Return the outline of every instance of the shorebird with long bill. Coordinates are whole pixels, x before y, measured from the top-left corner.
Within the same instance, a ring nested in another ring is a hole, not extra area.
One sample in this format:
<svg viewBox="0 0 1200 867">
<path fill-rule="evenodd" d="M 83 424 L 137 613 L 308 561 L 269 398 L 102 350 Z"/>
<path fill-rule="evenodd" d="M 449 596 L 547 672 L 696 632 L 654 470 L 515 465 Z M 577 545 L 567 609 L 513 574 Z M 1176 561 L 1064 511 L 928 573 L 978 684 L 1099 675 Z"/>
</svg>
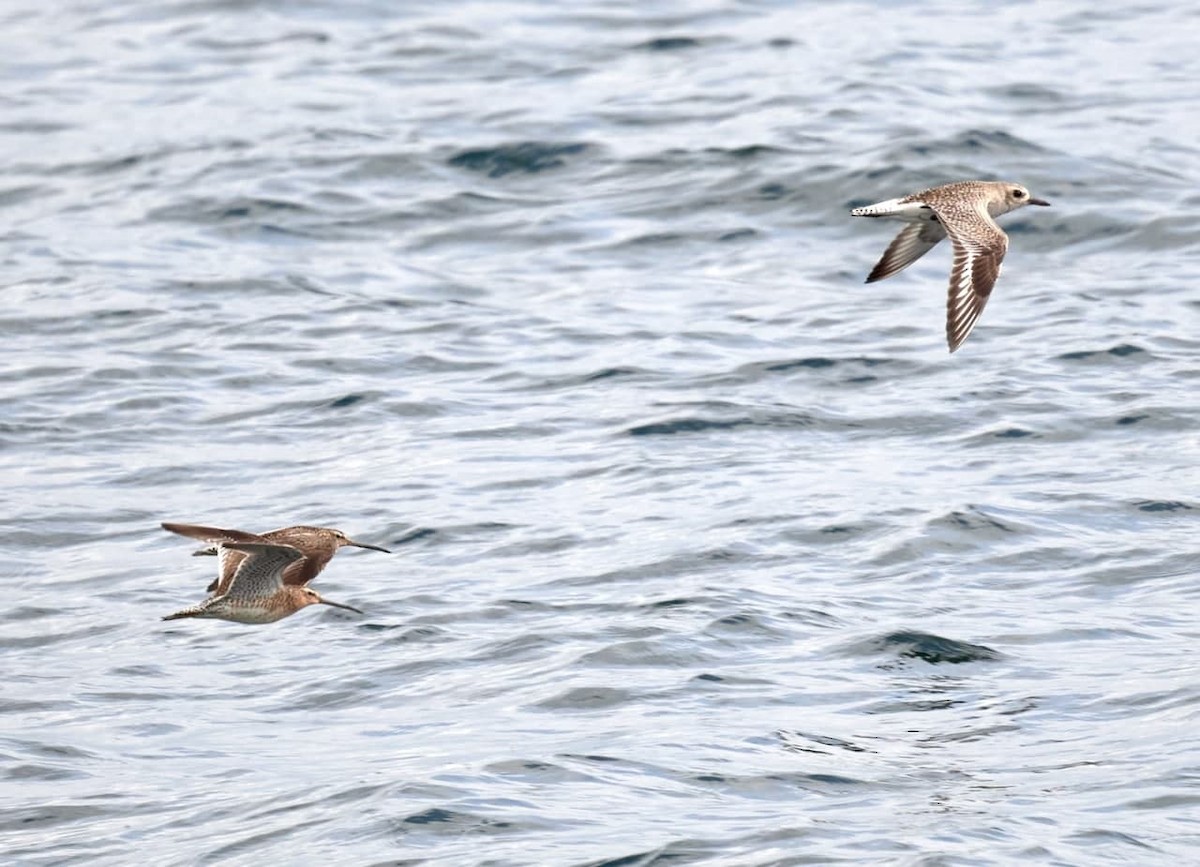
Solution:
<svg viewBox="0 0 1200 867">
<path fill-rule="evenodd" d="M 284 585 L 305 586 L 321 572 L 340 548 L 349 546 L 390 553 L 386 548 L 353 540 L 340 530 L 313 526 L 292 526 L 257 534 L 239 530 L 218 528 L 209 526 L 165 522 L 160 526 L 171 532 L 205 543 L 210 546 L 194 552 L 194 556 L 218 554 L 217 546 L 223 542 L 239 542 L 284 545 L 297 549 L 303 557 L 288 562 L 282 577 Z M 238 549 L 229 549 L 222 558 L 218 576 L 207 588 L 208 593 L 220 593 L 227 589 L 234 573 L 245 555 Z"/>
<path fill-rule="evenodd" d="M 224 573 L 225 561 L 235 553 L 241 558 L 228 584 L 200 603 L 167 616 L 162 620 L 193 618 L 213 618 L 249 624 L 271 623 L 284 618 L 310 605 L 323 604 L 362 614 L 359 609 L 322 598 L 319 593 L 306 585 L 284 584 L 284 572 L 289 566 L 303 559 L 305 555 L 294 546 L 246 542 L 223 541 L 218 546 L 219 569 Z"/>
</svg>

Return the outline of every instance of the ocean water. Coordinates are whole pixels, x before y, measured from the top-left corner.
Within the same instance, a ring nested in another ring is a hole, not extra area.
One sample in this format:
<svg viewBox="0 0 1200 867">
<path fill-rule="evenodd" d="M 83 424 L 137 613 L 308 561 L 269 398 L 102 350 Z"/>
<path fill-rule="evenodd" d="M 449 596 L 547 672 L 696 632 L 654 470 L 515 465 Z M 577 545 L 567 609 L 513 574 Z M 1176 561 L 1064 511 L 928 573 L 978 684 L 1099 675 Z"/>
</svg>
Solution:
<svg viewBox="0 0 1200 867">
<path fill-rule="evenodd" d="M 0 861 L 6 864 L 684 865 L 1184 864 L 1200 860 L 1200 675 L 1197 669 L 1200 295 L 1200 10 L 1184 2 L 499 2 L 12 2 L 0 9 L 1 335 Z M 850 207 L 969 177 L 1015 180 L 1053 203 L 1002 219 L 1012 240 L 1003 277 L 970 340 L 953 356 L 944 347 L 946 244 L 887 282 L 862 283 L 898 225 L 849 218 Z M 335 527 L 395 553 L 343 550 L 313 586 L 365 615 L 317 607 L 267 627 L 158 618 L 201 599 L 213 565 L 157 526 L 165 519 L 262 531 L 301 522 Z"/>
</svg>

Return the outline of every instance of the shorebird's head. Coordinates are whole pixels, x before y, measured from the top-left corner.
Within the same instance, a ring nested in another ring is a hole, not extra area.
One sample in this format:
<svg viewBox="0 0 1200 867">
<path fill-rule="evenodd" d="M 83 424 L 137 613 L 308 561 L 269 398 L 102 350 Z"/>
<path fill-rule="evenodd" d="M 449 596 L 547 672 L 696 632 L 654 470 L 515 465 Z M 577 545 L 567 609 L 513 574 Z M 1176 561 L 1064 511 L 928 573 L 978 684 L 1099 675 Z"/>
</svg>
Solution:
<svg viewBox="0 0 1200 867">
<path fill-rule="evenodd" d="M 328 531 L 333 535 L 337 549 L 344 546 L 350 546 L 379 551 L 386 553 L 391 553 L 388 549 L 378 546 L 359 542 L 351 539 L 340 530 L 332 529 Z"/>
<path fill-rule="evenodd" d="M 309 587 L 300 587 L 301 597 L 306 605 L 317 604 L 323 604 L 351 611 L 356 613 L 363 614 L 361 610 L 348 605 L 334 602 L 322 598 L 318 592 Z"/>
<path fill-rule="evenodd" d="M 998 195 L 989 203 L 989 212 L 994 216 L 1016 210 L 1027 205 L 1050 206 L 1049 202 L 1032 196 L 1026 188 L 1018 184 L 1006 183 L 996 183 Z"/>
</svg>

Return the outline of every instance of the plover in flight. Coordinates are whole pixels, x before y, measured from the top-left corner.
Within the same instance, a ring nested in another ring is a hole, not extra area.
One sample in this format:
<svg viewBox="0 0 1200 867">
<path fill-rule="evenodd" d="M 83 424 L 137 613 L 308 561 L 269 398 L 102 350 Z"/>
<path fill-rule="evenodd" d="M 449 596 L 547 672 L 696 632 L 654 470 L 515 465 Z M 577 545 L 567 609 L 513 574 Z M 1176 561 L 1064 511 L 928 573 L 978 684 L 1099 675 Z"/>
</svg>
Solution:
<svg viewBox="0 0 1200 867">
<path fill-rule="evenodd" d="M 887 200 L 850 211 L 853 216 L 880 217 L 902 220 L 909 224 L 896 236 L 866 279 L 869 284 L 897 273 L 921 257 L 948 235 L 953 246 L 953 260 L 948 294 L 946 332 L 950 352 L 957 350 L 969 335 L 985 305 L 1000 274 L 1002 261 L 1008 246 L 1008 237 L 994 222 L 995 217 L 1028 205 L 1049 206 L 1048 202 L 1031 196 L 1026 188 L 1018 184 L 1002 182 L 966 181 L 935 187 L 900 198 Z"/>
</svg>

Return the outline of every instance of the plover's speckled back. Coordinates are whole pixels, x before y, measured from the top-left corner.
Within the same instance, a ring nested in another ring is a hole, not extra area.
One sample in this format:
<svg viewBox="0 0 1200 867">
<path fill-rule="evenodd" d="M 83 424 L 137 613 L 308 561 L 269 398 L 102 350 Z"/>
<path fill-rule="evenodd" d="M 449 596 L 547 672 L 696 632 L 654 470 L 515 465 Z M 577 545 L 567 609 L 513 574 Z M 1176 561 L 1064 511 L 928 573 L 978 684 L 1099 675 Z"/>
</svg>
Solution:
<svg viewBox="0 0 1200 867">
<path fill-rule="evenodd" d="M 878 281 L 899 272 L 930 250 L 942 239 L 949 236 L 954 254 L 948 294 L 946 332 L 950 352 L 954 352 L 970 333 L 987 301 L 999 275 L 1009 239 L 992 218 L 1030 204 L 1048 206 L 1048 202 L 1031 196 L 1026 188 L 1018 184 L 1002 182 L 968 181 L 938 186 L 907 196 L 853 209 L 852 216 L 896 218 L 909 223 L 893 240 L 867 278 L 866 283 Z"/>
</svg>

